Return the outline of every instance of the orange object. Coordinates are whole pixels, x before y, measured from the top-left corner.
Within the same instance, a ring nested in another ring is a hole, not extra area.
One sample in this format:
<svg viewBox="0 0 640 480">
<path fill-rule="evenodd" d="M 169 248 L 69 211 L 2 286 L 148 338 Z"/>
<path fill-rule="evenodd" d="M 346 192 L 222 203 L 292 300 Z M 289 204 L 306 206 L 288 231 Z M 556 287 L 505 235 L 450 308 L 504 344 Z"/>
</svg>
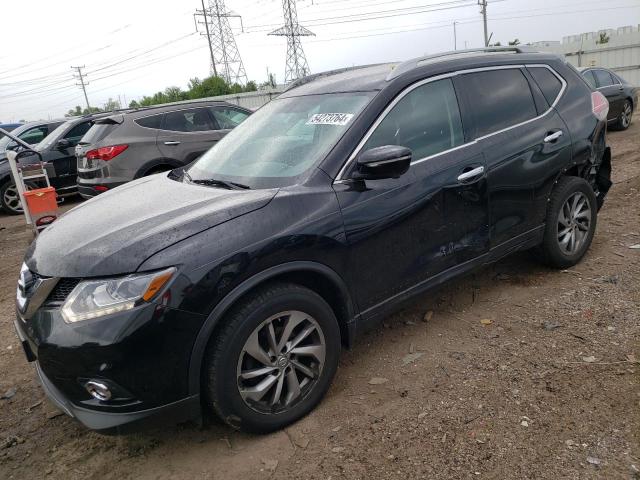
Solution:
<svg viewBox="0 0 640 480">
<path fill-rule="evenodd" d="M 43 213 L 56 212 L 57 208 L 56 193 L 55 188 L 51 187 L 36 189 L 24 192 L 24 197 L 31 215 L 36 215 Z"/>
</svg>

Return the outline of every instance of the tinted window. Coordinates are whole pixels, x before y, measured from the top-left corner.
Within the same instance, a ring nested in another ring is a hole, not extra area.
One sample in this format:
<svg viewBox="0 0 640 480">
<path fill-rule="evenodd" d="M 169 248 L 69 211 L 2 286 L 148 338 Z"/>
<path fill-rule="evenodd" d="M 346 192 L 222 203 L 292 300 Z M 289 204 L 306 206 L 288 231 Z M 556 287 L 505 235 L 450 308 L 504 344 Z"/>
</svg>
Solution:
<svg viewBox="0 0 640 480">
<path fill-rule="evenodd" d="M 164 114 L 158 114 L 160 115 L 155 115 L 147 117 L 142 118 L 135 120 L 135 123 L 143 127 L 155 129 L 159 129 L 161 125 L 161 121 Z"/>
<path fill-rule="evenodd" d="M 45 126 L 40 126 L 28 130 L 19 135 L 18 138 L 31 145 L 36 144 L 40 142 L 47 136 L 48 132 L 48 128 Z"/>
<path fill-rule="evenodd" d="M 207 110 L 203 108 L 199 108 L 166 113 L 162 129 L 167 130 L 183 132 L 193 132 L 215 130 Z"/>
<path fill-rule="evenodd" d="M 595 89 L 597 86 L 594 75 L 593 76 L 593 71 L 590 70 L 582 73 L 585 80 L 589 85 L 590 86 Z"/>
<path fill-rule="evenodd" d="M 401 99 L 379 125 L 363 147 L 363 151 L 375 147 L 387 145 L 401 145 L 411 149 L 414 161 L 427 157 L 462 144 L 464 140 L 462 124 L 457 100 L 451 79 L 445 79 L 423 85 L 415 89 Z"/>
<path fill-rule="evenodd" d="M 210 109 L 220 129 L 230 129 L 234 128 L 247 118 L 249 114 L 243 111 L 237 109 L 224 107 L 215 107 Z"/>
<path fill-rule="evenodd" d="M 609 72 L 604 70 L 595 70 L 593 71 L 598 82 L 599 87 L 604 87 L 613 85 L 613 80 Z"/>
<path fill-rule="evenodd" d="M 542 67 L 537 67 L 528 69 L 537 84 L 540 88 L 548 103 L 552 105 L 560 92 L 562 87 L 562 83 L 555 74 L 552 73 L 549 69 Z"/>
<path fill-rule="evenodd" d="M 84 135 L 89 130 L 92 125 L 92 122 L 85 122 L 80 124 L 79 124 L 72 128 L 63 138 L 69 140 L 73 144 L 77 143 Z"/>
<path fill-rule="evenodd" d="M 502 69 L 466 74 L 460 77 L 461 85 L 468 97 L 476 125 L 476 137 L 480 137 L 518 124 L 536 117 L 537 113 L 533 97 L 527 80 L 519 69 Z"/>
</svg>

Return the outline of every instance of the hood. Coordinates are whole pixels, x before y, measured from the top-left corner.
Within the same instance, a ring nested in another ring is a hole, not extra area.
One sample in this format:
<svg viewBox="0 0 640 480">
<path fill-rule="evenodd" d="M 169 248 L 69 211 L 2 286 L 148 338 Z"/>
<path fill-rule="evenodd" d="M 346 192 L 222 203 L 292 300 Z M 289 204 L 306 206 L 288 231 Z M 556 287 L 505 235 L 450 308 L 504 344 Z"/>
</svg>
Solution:
<svg viewBox="0 0 640 480">
<path fill-rule="evenodd" d="M 148 257 L 173 244 L 198 233 L 265 206 L 275 195 L 278 189 L 262 190 L 230 190 L 183 183 L 170 179 L 165 173 L 140 179 L 98 196 L 69 211 L 42 232 L 27 250 L 25 261 L 30 270 L 44 276 L 71 277 L 85 277 L 124 274 L 134 272 Z"/>
</svg>

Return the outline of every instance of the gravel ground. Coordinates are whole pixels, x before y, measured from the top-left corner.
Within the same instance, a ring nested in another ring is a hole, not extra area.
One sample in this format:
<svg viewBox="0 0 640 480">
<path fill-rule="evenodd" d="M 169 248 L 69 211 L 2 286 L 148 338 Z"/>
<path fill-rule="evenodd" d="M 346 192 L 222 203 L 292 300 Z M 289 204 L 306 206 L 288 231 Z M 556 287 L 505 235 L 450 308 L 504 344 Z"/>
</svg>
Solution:
<svg viewBox="0 0 640 480">
<path fill-rule="evenodd" d="M 343 353 L 338 375 L 327 397 L 312 414 L 284 431 L 264 436 L 243 435 L 219 424 L 203 427 L 190 424 L 126 436 L 106 437 L 88 431 L 49 404 L 35 378 L 34 368 L 27 363 L 12 327 L 16 277 L 29 237 L 19 218 L 0 216 L 0 396 L 11 397 L 0 399 L 0 479 L 85 478 L 96 476 L 105 479 L 244 479 L 287 478 L 330 479 L 410 478 L 441 479 L 483 478 L 500 479 L 640 479 L 640 250 L 628 248 L 640 242 L 640 119 L 626 132 L 612 132 L 614 184 L 599 218 L 596 236 L 590 252 L 579 265 L 567 271 L 553 271 L 540 266 L 527 254 L 518 254 L 416 300 L 410 307 L 386 319 L 382 326 L 361 339 L 353 350 Z"/>
</svg>

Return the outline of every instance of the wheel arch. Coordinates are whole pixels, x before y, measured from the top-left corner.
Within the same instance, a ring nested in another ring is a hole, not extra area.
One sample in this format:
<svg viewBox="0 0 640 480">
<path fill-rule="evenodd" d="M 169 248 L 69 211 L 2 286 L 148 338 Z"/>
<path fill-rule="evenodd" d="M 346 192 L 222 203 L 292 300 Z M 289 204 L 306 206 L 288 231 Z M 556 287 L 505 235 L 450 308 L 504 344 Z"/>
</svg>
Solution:
<svg viewBox="0 0 640 480">
<path fill-rule="evenodd" d="M 171 168 L 178 168 L 184 165 L 174 159 L 164 157 L 160 157 L 146 162 L 138 169 L 134 177 L 136 179 L 143 177 L 151 171 L 151 170 L 160 166 L 167 166 Z"/>
<path fill-rule="evenodd" d="M 348 348 L 352 345 L 355 334 L 355 307 L 345 283 L 338 273 L 326 265 L 317 262 L 305 261 L 294 261 L 268 268 L 244 281 L 225 296 L 214 308 L 205 321 L 196 338 L 192 352 L 189 367 L 189 390 L 190 394 L 200 393 L 201 387 L 202 369 L 206 348 L 211 337 L 221 325 L 226 313 L 248 293 L 265 284 L 277 281 L 295 283 L 306 287 L 320 295 L 331 307 L 338 320 L 341 336 L 341 343 Z"/>
</svg>

